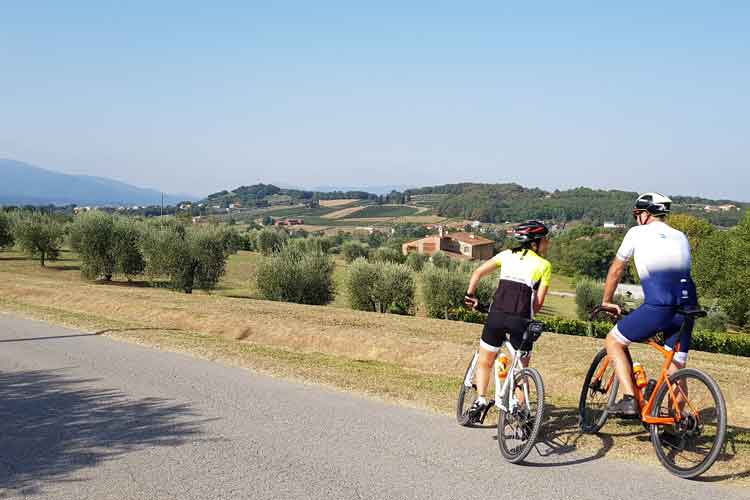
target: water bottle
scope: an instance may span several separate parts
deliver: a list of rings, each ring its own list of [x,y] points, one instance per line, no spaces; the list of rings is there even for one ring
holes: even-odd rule
[[[508,374],[510,366],[510,359],[508,355],[503,352],[497,358],[496,363],[496,367],[498,375],[501,380],[505,380]]]
[[[644,367],[638,361],[633,364],[633,373],[636,385],[640,389],[642,389],[648,384],[646,374]]]

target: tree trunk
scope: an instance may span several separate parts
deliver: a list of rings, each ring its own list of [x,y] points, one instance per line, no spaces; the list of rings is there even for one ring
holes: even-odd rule
[[[40,253],[40,265],[43,267],[45,267],[45,252],[43,251],[41,252]]]

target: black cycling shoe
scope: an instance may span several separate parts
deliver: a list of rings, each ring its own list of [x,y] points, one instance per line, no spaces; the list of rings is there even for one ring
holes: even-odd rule
[[[607,411],[613,414],[626,417],[633,417],[638,416],[639,410],[637,402],[633,396],[625,395],[621,400],[607,407]]]
[[[488,403],[482,404],[479,400],[475,400],[471,407],[467,412],[471,423],[476,423],[481,421],[490,405]]]

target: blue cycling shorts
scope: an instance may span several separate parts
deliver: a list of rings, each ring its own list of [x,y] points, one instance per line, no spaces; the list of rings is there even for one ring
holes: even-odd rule
[[[612,331],[619,341],[626,345],[631,343],[644,341],[654,336],[659,332],[663,332],[666,339],[665,346],[672,351],[678,339],[680,343],[679,353],[688,353],[692,337],[692,324],[687,325],[684,331],[680,332],[686,319],[683,315],[676,313],[677,306],[660,306],[643,304],[634,311],[621,319]]]

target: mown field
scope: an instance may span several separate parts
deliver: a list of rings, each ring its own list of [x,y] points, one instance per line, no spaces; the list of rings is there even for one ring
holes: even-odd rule
[[[246,277],[259,257],[246,253],[230,260],[230,270],[218,293],[186,295],[137,283],[93,283],[80,280],[79,263],[73,254],[63,253],[63,259],[43,268],[19,254],[0,252],[0,310],[70,326],[132,342],[185,353],[283,377],[318,383],[451,415],[458,386],[482,328],[478,325],[440,320],[359,312],[340,307],[305,306],[242,298],[252,294]],[[545,334],[536,347],[533,362],[543,374],[549,409],[543,437],[563,455],[570,454],[571,461],[582,456],[608,456],[657,464],[647,434],[637,424],[611,421],[598,436],[580,435],[576,425],[576,408],[580,385],[591,358],[603,343],[598,339]],[[720,462],[705,476],[707,480],[750,483],[750,400],[743,391],[750,372],[750,358],[696,352],[691,355],[691,365],[706,370],[717,379],[728,401],[730,438]],[[657,360],[645,347],[637,346],[633,354],[654,374]]]

